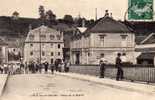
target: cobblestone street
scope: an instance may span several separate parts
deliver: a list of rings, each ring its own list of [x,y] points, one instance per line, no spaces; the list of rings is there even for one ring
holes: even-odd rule
[[[126,100],[155,100],[155,97],[146,94],[142,94],[134,92],[122,90],[117,89],[108,87],[103,85],[87,81],[85,81],[69,78],[64,76],[45,74],[28,74],[26,75],[16,75],[10,76],[7,83],[4,91],[1,100],[23,100],[21,99],[28,100],[95,100],[97,97],[97,100],[123,100],[123,98]]]

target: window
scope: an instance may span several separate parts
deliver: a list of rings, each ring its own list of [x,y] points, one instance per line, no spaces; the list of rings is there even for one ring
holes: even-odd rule
[[[125,40],[126,39],[128,35],[123,34],[125,35],[120,35],[123,40]]]
[[[127,45],[127,36],[129,35],[124,34],[122,35],[121,36],[122,40],[121,41],[121,45],[122,47],[126,47]]]
[[[44,40],[46,39],[46,35],[40,35],[40,38]]]
[[[33,44],[30,44],[30,47],[33,47]]]
[[[54,35],[50,35],[50,40],[54,40],[55,36]]]
[[[106,35],[99,35],[100,39],[101,46],[104,46],[104,40]]]
[[[33,56],[33,52],[31,50],[30,55]]]
[[[58,56],[60,56],[60,54],[62,53],[58,52]]]
[[[54,45],[52,42],[51,45],[52,49]]]
[[[57,35],[57,39],[60,40],[61,38],[61,36],[59,35]]]
[[[45,56],[45,52],[43,50],[42,52],[42,56]]]
[[[58,48],[62,47],[60,45],[60,44],[58,44]]]
[[[32,40],[34,40],[34,35],[29,35],[29,39]]]
[[[51,56],[55,55],[53,54],[55,53],[51,52]]]

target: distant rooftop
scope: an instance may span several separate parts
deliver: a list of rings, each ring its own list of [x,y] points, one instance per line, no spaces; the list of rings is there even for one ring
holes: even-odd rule
[[[110,17],[104,17],[102,18],[101,18],[95,22],[97,23],[92,27],[87,29],[86,32],[87,33],[131,33],[132,31],[133,30],[124,24],[118,21],[117,21]]]

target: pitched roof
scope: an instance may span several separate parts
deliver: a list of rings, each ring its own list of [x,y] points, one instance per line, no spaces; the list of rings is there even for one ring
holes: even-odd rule
[[[151,53],[143,53],[136,58],[138,59],[154,59],[155,55],[155,53],[153,52],[149,52]]]
[[[153,33],[151,34],[142,41],[141,44],[151,44],[155,43],[155,33]]]
[[[96,24],[92,27],[88,28],[86,31],[86,33],[131,33],[132,31],[132,29],[128,27],[124,24],[120,22],[113,19],[113,18],[108,17],[104,17],[96,21]]]

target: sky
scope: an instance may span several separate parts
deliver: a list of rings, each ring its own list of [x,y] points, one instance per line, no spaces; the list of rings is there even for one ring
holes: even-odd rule
[[[30,17],[37,18],[39,17],[38,10],[39,5],[43,5],[45,8],[45,10],[49,10],[50,9],[56,14],[57,18],[62,18],[64,15],[69,14],[73,16],[73,17],[77,17],[80,14],[81,17],[84,17],[88,19],[94,19],[95,17],[95,8],[97,8],[97,12],[98,18],[103,17],[106,9],[108,9],[110,14],[112,12],[114,18],[117,19],[124,19],[124,15],[127,9],[127,0],[0,0],[0,16],[11,16],[14,11],[16,11],[20,13],[20,17]]]

